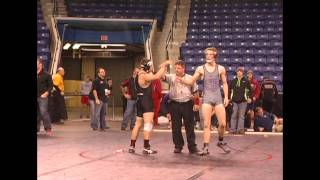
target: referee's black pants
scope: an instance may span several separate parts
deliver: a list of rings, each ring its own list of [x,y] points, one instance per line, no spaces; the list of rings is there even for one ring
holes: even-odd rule
[[[191,99],[190,101],[181,103],[173,101],[170,102],[170,104],[169,108],[171,116],[172,124],[172,135],[173,141],[175,145],[175,148],[182,149],[184,145],[184,142],[181,130],[182,124],[182,118],[183,120],[185,128],[189,151],[192,151],[196,149],[195,137],[194,126],[195,125],[193,107],[193,102]]]

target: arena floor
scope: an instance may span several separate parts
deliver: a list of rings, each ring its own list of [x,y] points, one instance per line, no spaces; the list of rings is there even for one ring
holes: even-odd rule
[[[89,127],[89,120],[69,121],[62,125],[53,125],[53,136],[49,137],[44,134],[43,130],[37,136],[38,149],[37,153],[37,176],[39,180],[60,180],[64,179],[69,180],[125,180],[129,179],[140,180],[144,179],[153,180],[168,180],[175,179],[182,180],[205,179],[230,180],[255,179],[264,180],[278,180],[283,179],[283,136],[279,133],[248,133],[244,135],[226,135],[225,140],[232,149],[232,153],[226,154],[216,146],[217,138],[216,132],[212,132],[209,156],[189,155],[186,145],[181,154],[177,154],[173,153],[174,147],[171,136],[171,131],[164,128],[158,128],[154,130],[150,143],[153,148],[158,150],[158,154],[150,155],[142,155],[143,140],[141,132],[136,145],[136,154],[129,154],[127,150],[130,138],[130,131],[120,131],[120,121],[113,121],[109,123],[110,129],[105,132],[93,131]],[[202,148],[203,138],[201,131],[196,131],[196,140],[199,149]]]

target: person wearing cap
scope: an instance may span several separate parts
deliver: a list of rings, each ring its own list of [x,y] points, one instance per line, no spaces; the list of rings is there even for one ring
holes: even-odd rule
[[[259,106],[258,105],[260,94],[260,85],[258,81],[254,78],[254,74],[252,70],[248,70],[247,73],[247,78],[249,81],[251,86],[252,94],[253,92],[252,102],[247,104],[247,116],[250,122],[250,128],[253,128],[254,112],[255,107]]]
[[[206,63],[203,65],[197,67],[195,72],[191,78],[186,79],[178,77],[177,76],[176,80],[189,85],[193,85],[197,79],[203,78],[204,83],[203,90],[203,96],[201,108],[202,114],[204,121],[204,134],[203,132],[204,144],[202,150],[198,152],[198,155],[203,156],[209,154],[209,146],[211,131],[211,118],[213,114],[216,114],[218,121],[219,125],[218,130],[218,140],[217,146],[227,153],[231,151],[226,142],[224,142],[224,137],[226,125],[226,114],[225,107],[229,104],[228,93],[228,86],[226,76],[226,71],[224,67],[216,63],[218,52],[217,48],[211,47],[207,47],[204,51],[206,59]],[[220,89],[220,80],[222,81],[224,95],[223,99]]]
[[[244,76],[244,68],[242,67],[238,67],[236,71],[237,75],[235,79],[231,81],[230,86],[230,99],[233,106],[233,112],[231,116],[231,126],[229,130],[229,133],[235,133],[244,134],[245,131],[244,126],[244,120],[245,112],[247,107],[247,103],[251,103],[252,93],[250,82]]]

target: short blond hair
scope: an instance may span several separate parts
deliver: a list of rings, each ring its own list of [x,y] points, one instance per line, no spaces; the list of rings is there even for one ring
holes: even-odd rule
[[[209,47],[205,49],[204,52],[205,53],[209,50],[215,52],[216,55],[217,53],[217,49],[214,47]]]
[[[214,47],[209,47],[205,49],[204,52],[206,55],[207,51],[213,51],[215,55],[214,56],[215,60],[217,58],[218,54],[218,52],[216,48]]]

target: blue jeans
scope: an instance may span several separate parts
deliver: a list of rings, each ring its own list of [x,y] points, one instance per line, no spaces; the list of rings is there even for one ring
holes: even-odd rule
[[[241,130],[245,129],[244,128],[244,117],[247,106],[247,102],[238,103],[232,102],[233,106],[233,112],[231,118],[231,120],[230,125],[231,123],[230,131],[233,132]]]
[[[37,129],[39,132],[40,128],[40,123],[41,119],[43,121],[44,129],[47,130],[51,130],[51,121],[48,110],[48,97],[46,98],[37,97],[38,108],[37,111]]]
[[[105,120],[107,113],[108,104],[107,102],[105,103],[101,101],[100,100],[100,104],[96,104],[95,101],[96,100],[89,100],[90,107],[91,121],[91,128],[96,129],[100,128],[101,129],[105,129],[106,127],[106,120]]]
[[[126,109],[125,111],[123,120],[121,126],[122,128],[126,128],[128,125],[129,120],[130,122],[130,126],[131,130],[135,125],[136,117],[136,100],[129,100],[128,98],[127,102]]]

